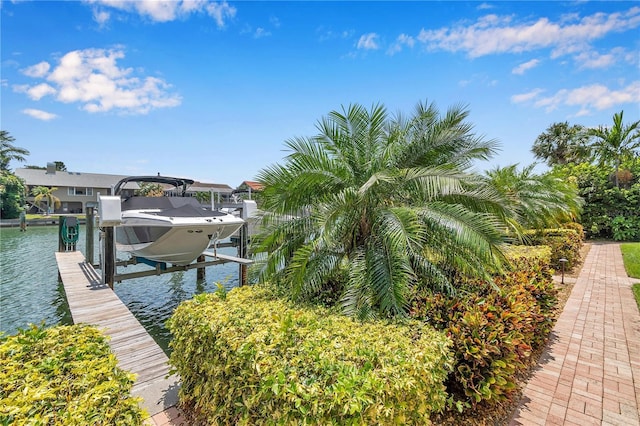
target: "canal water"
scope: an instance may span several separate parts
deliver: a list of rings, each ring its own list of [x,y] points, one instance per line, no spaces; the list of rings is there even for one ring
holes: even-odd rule
[[[0,333],[11,334],[31,324],[40,324],[44,322],[47,326],[72,323],[63,286],[57,279],[57,267],[54,254],[58,247],[57,226],[31,227],[23,233],[17,228],[0,228]],[[161,347],[167,352],[171,336],[164,324],[181,301],[190,299],[196,294],[216,291],[218,282],[228,289],[238,286],[238,265],[233,262],[206,268],[206,278],[198,281],[195,270],[129,280],[114,284],[114,291]],[[85,253],[85,227],[81,226],[77,249]],[[135,265],[119,269],[120,273],[140,271],[150,268],[145,265]],[[236,255],[236,248],[219,248],[220,253]],[[96,261],[99,255],[97,233],[94,252]],[[128,253],[117,253],[118,259],[128,259]]]

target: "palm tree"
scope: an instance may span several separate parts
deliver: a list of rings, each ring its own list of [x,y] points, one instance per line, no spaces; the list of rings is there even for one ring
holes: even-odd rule
[[[500,247],[504,239],[500,228],[509,212],[500,205],[500,195],[486,185],[481,176],[467,172],[475,159],[488,159],[495,151],[496,143],[473,135],[471,125],[465,122],[469,112],[459,106],[453,107],[442,117],[434,105],[418,104],[414,115],[390,117],[382,105],[373,106],[369,111],[358,104],[332,112],[318,123],[319,135],[310,138],[298,137],[285,142],[290,152],[284,165],[275,165],[261,171],[257,178],[264,186],[262,197],[262,234],[252,238],[252,250],[256,255],[267,254],[257,273],[260,281],[270,281],[299,298],[312,299],[328,289],[339,294],[344,313],[360,317],[404,315],[409,292],[416,286],[427,285],[442,291],[453,291],[456,272],[487,277],[487,265],[497,265],[502,257]]]
[[[625,126],[623,123],[623,110],[619,113],[615,113],[613,117],[613,127],[609,128],[604,126],[599,126],[598,128],[590,129],[589,133],[594,139],[592,146],[595,155],[599,160],[601,164],[609,164],[613,163],[615,166],[615,183],[618,188],[619,184],[618,174],[622,161],[640,153],[640,120],[634,122]]]
[[[22,162],[26,161],[25,156],[30,154],[28,150],[14,146],[13,143],[15,140],[6,130],[0,130],[0,170],[5,171],[9,171],[9,164],[11,160],[14,160]]]
[[[546,161],[549,166],[557,165],[563,165],[572,162],[581,162],[588,158],[589,151],[585,129],[579,125],[570,126],[568,122],[555,123],[548,127],[545,132],[539,135],[535,141],[531,150],[534,154],[536,158]]]
[[[574,183],[556,176],[552,173],[547,173],[539,175],[534,173],[535,163],[518,171],[516,165],[504,167],[498,167],[486,173],[489,185],[491,186],[507,200],[513,213],[513,217],[509,224],[516,237],[525,229],[540,229],[557,226],[564,222],[575,220],[580,214],[583,201],[578,194],[578,188]]]
[[[55,210],[60,207],[61,203],[60,199],[52,193],[59,189],[55,187],[50,188],[45,186],[35,186],[31,191],[35,197],[34,202],[40,204],[44,199],[47,203],[46,214],[49,214],[49,208],[53,205]]]
[[[142,196],[151,197],[160,197],[164,196],[164,187],[158,183],[145,182],[140,184],[138,191],[138,195]]]

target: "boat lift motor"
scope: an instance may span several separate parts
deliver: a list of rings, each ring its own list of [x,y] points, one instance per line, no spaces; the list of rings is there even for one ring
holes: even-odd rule
[[[99,222],[99,227],[112,227],[120,225],[122,223],[121,216],[121,200],[120,196],[100,196],[98,208]]]

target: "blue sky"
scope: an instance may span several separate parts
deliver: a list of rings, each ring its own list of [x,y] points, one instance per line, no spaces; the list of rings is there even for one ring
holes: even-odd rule
[[[238,186],[243,180],[252,180],[261,169],[283,161],[285,139],[316,134],[316,122],[331,111],[353,103],[385,105],[390,113],[411,113],[418,102],[435,102],[443,114],[451,105],[467,105],[476,132],[501,143],[501,153],[487,163],[477,164],[478,171],[518,163],[522,166],[535,162],[530,150],[535,138],[555,121],[594,126],[610,124],[614,113],[624,110],[625,123],[640,119],[640,5],[637,1],[577,2],[254,2],[89,0],[85,1],[1,1],[1,127],[15,137],[15,144],[32,152],[24,164],[12,162],[12,169],[27,164],[44,166],[49,161],[63,161],[71,171],[132,175],[158,173]]]

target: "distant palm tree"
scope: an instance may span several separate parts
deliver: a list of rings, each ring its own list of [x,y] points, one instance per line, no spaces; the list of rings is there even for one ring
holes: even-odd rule
[[[522,230],[531,229],[540,229],[548,227],[555,227],[562,223],[576,219],[580,214],[583,201],[579,196],[577,186],[571,182],[557,177],[551,173],[537,174],[533,171],[535,163],[518,171],[516,165],[496,168],[486,173],[488,183],[507,200],[513,213],[513,218],[510,222],[511,230],[515,232],[516,237]]]
[[[56,209],[60,207],[61,203],[60,199],[52,193],[59,189],[55,187],[50,188],[45,186],[36,186],[31,190],[31,194],[35,196],[34,202],[38,204],[42,202],[43,200],[47,202],[46,214],[49,214],[49,209],[52,205]]]
[[[26,161],[25,156],[30,154],[28,150],[14,146],[13,143],[15,140],[6,130],[0,130],[0,170],[5,171],[9,171],[9,165],[10,161],[14,160],[22,162]]]
[[[599,160],[601,164],[609,164],[613,163],[615,167],[615,181],[616,187],[619,187],[618,173],[623,160],[640,154],[640,120],[625,126],[623,123],[623,110],[619,113],[615,113],[613,117],[613,127],[600,126],[589,131],[589,135],[593,137],[592,149],[595,155]]]
[[[453,107],[442,117],[434,105],[418,104],[414,115],[390,117],[383,106],[374,106],[369,110],[359,105],[332,112],[318,123],[319,135],[308,138],[295,138],[285,142],[291,152],[284,165],[275,165],[261,171],[257,178],[265,187],[262,195],[263,233],[252,238],[252,252],[268,254],[258,273],[260,280],[273,282],[298,297],[312,298],[329,289],[340,294],[340,302],[345,312],[359,317],[404,315],[409,293],[414,286],[427,285],[442,291],[454,291],[453,275],[459,272],[488,277],[487,266],[500,263],[503,223],[508,211],[501,206],[501,196],[485,184],[483,177],[467,172],[474,160],[490,158],[496,147],[495,141],[486,141],[472,133],[473,127],[465,122],[469,112],[459,106]]]
[[[579,125],[570,126],[568,122],[555,123],[548,127],[545,132],[539,135],[536,139],[531,150],[534,154],[536,158],[546,161],[549,166],[558,165],[563,165],[572,162],[580,162],[589,159],[588,137],[583,127]]]

